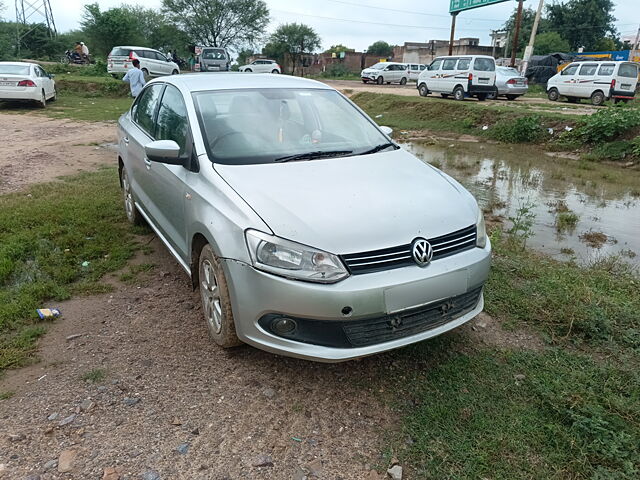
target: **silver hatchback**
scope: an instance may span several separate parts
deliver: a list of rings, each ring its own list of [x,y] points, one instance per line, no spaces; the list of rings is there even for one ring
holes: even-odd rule
[[[341,361],[389,350],[439,335],[472,319],[483,309],[483,286],[488,277],[491,251],[480,209],[471,194],[450,177],[402,149],[389,138],[390,129],[380,127],[338,91],[319,82],[287,76],[228,73],[168,76],[149,82],[128,112],[119,119],[119,169],[127,217],[132,223],[148,222],[200,290],[205,320],[214,342],[226,348],[243,342],[271,352],[313,360]]]

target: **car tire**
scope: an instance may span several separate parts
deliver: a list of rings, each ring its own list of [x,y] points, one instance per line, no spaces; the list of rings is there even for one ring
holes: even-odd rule
[[[174,69],[172,72],[172,75],[176,75],[180,73],[179,71]]]
[[[603,105],[606,99],[605,94],[601,91],[595,91],[591,96],[591,103],[595,106],[599,106]]]
[[[376,80],[376,84],[378,85],[382,85],[384,82],[384,80],[382,76],[379,76]]]
[[[465,94],[464,90],[462,86],[458,86],[454,89],[453,93],[454,99],[457,101],[463,101],[465,98]]]
[[[233,316],[226,278],[219,260],[214,254],[208,243],[201,249],[198,265],[199,277],[199,289],[202,302],[204,316],[210,336],[215,343],[224,348],[230,348],[241,344],[236,334]]]
[[[486,98],[490,100],[496,100],[498,99],[498,95],[499,93],[497,89],[494,90],[494,91],[487,94]],[[509,97],[508,95],[507,97]]]
[[[560,96],[558,91],[557,88],[551,88],[548,92],[548,99],[551,101],[558,101]]]
[[[429,93],[429,91],[427,85],[424,83],[423,83],[418,87],[418,91],[421,97],[427,97]]]
[[[273,69],[271,73],[273,74],[277,74],[281,73],[276,69]]]
[[[39,106],[44,109],[47,105],[46,95],[44,90],[42,90],[41,95],[41,97],[39,101]]]
[[[55,102],[57,99],[57,91],[54,86],[54,91],[52,97],[48,100],[51,102]]]
[[[120,175],[120,180],[127,219],[132,225],[141,225],[145,223],[144,219],[135,206],[135,198],[129,178],[129,177],[127,172],[123,165]]]
[[[252,69],[248,68],[247,68],[243,71],[246,72],[252,73]]]
[[[517,99],[519,95],[506,95],[507,100],[512,101],[513,101]]]
[[[404,77],[400,80],[400,85],[406,85],[407,81],[407,79],[408,78]]]

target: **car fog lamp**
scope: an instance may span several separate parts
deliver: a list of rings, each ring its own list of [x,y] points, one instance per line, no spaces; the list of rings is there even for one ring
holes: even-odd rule
[[[280,335],[284,335],[292,333],[297,327],[297,323],[292,319],[285,317],[281,317],[273,320],[271,324],[271,328],[273,332]]]

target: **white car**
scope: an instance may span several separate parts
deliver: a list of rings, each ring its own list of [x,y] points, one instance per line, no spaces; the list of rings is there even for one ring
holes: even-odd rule
[[[281,74],[281,68],[278,63],[274,60],[266,59],[258,59],[247,65],[240,66],[238,70],[241,72],[254,73],[266,73]]]
[[[169,58],[159,51],[151,48],[132,46],[117,46],[112,49],[107,58],[107,72],[113,75],[118,74],[124,74],[133,67],[132,62],[135,58],[140,61],[140,68],[146,77],[155,77],[169,75],[179,74],[180,70],[179,66]]]
[[[0,101],[4,100],[9,101],[36,101],[44,108],[48,100],[56,100],[56,92],[55,83],[53,79],[54,75],[50,75],[40,66],[34,63],[20,62],[0,62]]]
[[[449,56],[436,58],[420,75],[417,82],[417,86],[420,96],[426,96],[432,92],[439,93],[446,98],[452,95],[457,100],[461,101],[468,97],[476,96],[480,101],[485,101],[488,95],[495,94],[496,74],[495,60],[492,56],[474,55],[467,56]]]
[[[374,82],[381,86],[384,83],[397,83],[404,85],[408,82],[409,75],[406,64],[393,62],[380,62],[372,66],[364,69],[361,73],[361,78],[364,83]]]
[[[557,101],[561,95],[566,97],[570,103],[576,103],[582,98],[591,99],[592,104],[597,106],[602,105],[607,99],[613,99],[615,103],[621,101],[626,103],[634,98],[638,82],[638,64],[624,61],[586,61],[572,63],[550,79],[547,84],[548,100]]]
[[[410,81],[417,81],[421,72],[425,70],[426,69],[426,65],[422,64],[407,64],[407,69],[408,77]]]

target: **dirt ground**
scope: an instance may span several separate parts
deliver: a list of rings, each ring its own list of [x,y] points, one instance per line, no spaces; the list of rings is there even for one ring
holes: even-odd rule
[[[504,98],[500,98],[496,100],[488,100],[481,104],[485,106],[495,105],[506,106],[516,109],[527,109],[527,111],[550,112],[567,115],[589,115],[595,113],[599,107],[594,107],[585,103],[579,106],[571,105],[561,102],[552,103],[545,98],[523,96],[514,101],[508,101]],[[322,80],[322,82],[327,84],[349,96],[361,92],[384,93],[406,96],[418,96],[416,85],[413,81],[405,85],[394,84],[388,85],[365,84],[360,81],[350,80]],[[440,95],[430,94],[428,98],[438,101],[454,101],[450,99],[442,99]],[[468,99],[469,102],[478,102],[474,99]]]
[[[61,308],[63,316],[51,324],[47,334],[39,341],[36,364],[10,371],[0,378],[0,392],[15,392],[11,398],[0,401],[0,480],[100,479],[111,480],[203,479],[381,479],[386,468],[380,456],[386,437],[400,428],[398,415],[382,400],[390,391],[384,379],[405,374],[407,366],[393,352],[342,364],[328,365],[275,356],[244,345],[226,352],[209,341],[197,295],[192,292],[188,278],[156,237],[150,235],[143,239],[153,248],[149,255],[140,254],[133,262],[154,264],[153,269],[128,283],[121,283],[116,273],[105,279],[115,287],[112,293],[75,299],[48,306]],[[72,146],[109,142],[114,140],[114,126],[83,124],[26,115],[0,115],[1,132],[15,132],[23,142],[3,134],[2,167],[13,165],[3,176],[3,193],[61,175],[114,162],[114,152],[104,148]],[[484,314],[450,335],[459,335],[472,342],[523,348],[541,348],[542,343],[534,337],[516,332],[505,332],[497,321]],[[47,159],[33,174],[21,164],[36,151]]]

